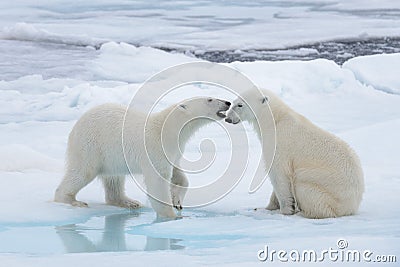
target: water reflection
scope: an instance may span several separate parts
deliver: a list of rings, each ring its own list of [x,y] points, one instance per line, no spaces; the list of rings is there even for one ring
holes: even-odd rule
[[[160,238],[152,236],[140,235],[131,235],[126,232],[126,227],[127,221],[138,217],[139,213],[134,213],[112,214],[104,217],[104,228],[95,228],[77,224],[71,224],[55,227],[57,235],[59,236],[64,246],[67,253],[98,252],[136,251],[141,250],[147,251],[162,250],[172,250],[183,249],[184,246],[177,244],[181,239]],[[96,234],[100,236],[99,238],[93,238]]]

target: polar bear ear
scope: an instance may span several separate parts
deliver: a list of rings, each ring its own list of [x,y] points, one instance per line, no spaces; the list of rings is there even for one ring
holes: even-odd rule
[[[266,103],[266,101],[267,103],[269,99],[268,98],[268,97],[264,97],[262,100],[262,104]]]

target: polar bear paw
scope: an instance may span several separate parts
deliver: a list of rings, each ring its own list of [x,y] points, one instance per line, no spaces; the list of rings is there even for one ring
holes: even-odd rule
[[[177,194],[172,194],[172,204],[175,209],[179,211],[183,209],[181,201],[178,195],[177,197]]]
[[[84,202],[75,200],[76,201],[72,201],[71,204],[72,206],[79,207],[88,207],[88,204]]]
[[[288,215],[292,215],[296,213],[296,204],[294,198],[289,198],[283,207],[280,208],[280,210],[281,214]]]
[[[179,199],[178,201],[174,202],[173,205],[174,208],[179,211],[183,209],[182,205],[181,204]]]
[[[295,211],[292,207],[288,206],[285,207],[280,209],[281,214],[286,215],[292,215],[296,212]]]
[[[132,209],[137,209],[143,206],[142,205],[139,201],[138,201],[127,198],[125,198],[115,203],[111,203],[111,205],[113,205],[125,208]]]
[[[266,209],[272,211],[272,210],[276,210],[280,208],[279,206],[280,205],[274,202],[270,202],[267,206]]]

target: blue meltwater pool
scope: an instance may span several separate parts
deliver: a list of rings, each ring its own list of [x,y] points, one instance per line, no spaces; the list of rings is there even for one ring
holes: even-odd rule
[[[97,216],[93,216],[84,221],[66,224],[44,223],[14,223],[0,224],[0,253],[12,253],[32,255],[40,255],[72,253],[139,251],[172,250],[178,250],[188,248],[194,248],[218,246],[225,242],[230,242],[243,237],[235,235],[201,235],[197,232],[181,233],[176,232],[175,224],[180,222],[174,221],[161,221],[155,220],[154,212],[146,209],[135,212],[125,212]],[[189,211],[190,217],[199,219],[215,215]],[[166,231],[159,230],[164,228],[169,229]]]

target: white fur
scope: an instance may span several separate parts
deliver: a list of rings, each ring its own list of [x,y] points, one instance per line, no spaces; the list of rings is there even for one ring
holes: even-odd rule
[[[344,141],[313,124],[307,119],[290,108],[270,91],[263,90],[262,94],[268,98],[262,97],[258,92],[249,91],[242,97],[247,100],[248,106],[242,99],[237,99],[233,104],[227,115],[226,121],[236,124],[241,120],[248,121],[253,124],[263,144],[263,152],[267,154],[269,144],[261,138],[271,131],[274,123],[276,129],[276,152],[269,174],[274,191],[271,196],[267,209],[271,210],[280,209],[281,214],[294,214],[298,208],[306,218],[323,218],[344,216],[356,213],[359,207],[364,189],[363,173],[359,159],[355,153]],[[271,109],[274,120],[272,125],[270,120],[268,103]],[[260,127],[259,129],[249,105],[257,117]]]
[[[94,108],[85,113],[76,123],[69,136],[66,160],[66,173],[55,194],[55,201],[71,204],[75,206],[87,206],[86,202],[76,201],[76,194],[97,176],[103,180],[107,204],[130,208],[138,208],[142,204],[125,196],[124,187],[125,175],[130,173],[123,156],[123,146],[124,148],[127,162],[132,171],[143,173],[148,194],[155,197],[160,201],[150,198],[152,206],[159,216],[172,218],[177,217],[171,206],[182,209],[182,201],[186,192],[185,188],[188,184],[187,179],[183,172],[172,166],[177,164],[186,143],[194,132],[202,126],[212,121],[222,119],[216,114],[220,111],[226,111],[231,103],[222,100],[211,98],[194,98],[172,106],[158,113],[153,114],[146,120],[146,115],[130,108],[126,115],[124,137],[124,141],[122,142],[122,130],[126,107],[115,104],[105,104]],[[207,117],[212,119],[196,118],[200,116]],[[173,182],[173,186],[169,187],[169,181]],[[150,163],[148,157],[152,158]]]

